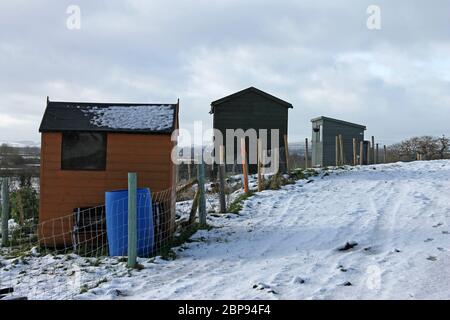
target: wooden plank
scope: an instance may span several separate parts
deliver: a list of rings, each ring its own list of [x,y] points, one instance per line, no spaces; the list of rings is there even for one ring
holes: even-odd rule
[[[339,140],[339,136],[337,135],[335,138],[335,163],[336,167],[339,166],[340,160],[340,149],[339,144],[340,144]]]
[[[362,166],[364,163],[364,141],[360,141],[360,165]]]
[[[286,168],[288,175],[290,172],[289,155],[288,140],[287,135],[284,135],[284,139],[285,153]]]
[[[245,138],[241,138],[241,154],[243,171],[244,181],[243,180],[244,185],[244,189],[245,193],[248,193],[249,191],[248,178],[248,171],[246,153],[246,147]]]
[[[309,154],[309,149],[308,142],[308,138],[305,138],[305,169],[308,169],[309,167],[308,163],[309,159],[308,160]]]

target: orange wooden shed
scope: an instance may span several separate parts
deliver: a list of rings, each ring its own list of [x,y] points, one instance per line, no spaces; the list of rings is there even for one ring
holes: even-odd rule
[[[47,105],[40,128],[41,136],[40,199],[39,221],[40,225],[39,236],[41,244],[57,247],[70,244],[73,239],[73,219],[70,218],[74,211],[80,208],[91,208],[104,204],[106,191],[127,189],[127,172],[136,172],[138,176],[138,187],[149,187],[153,195],[161,191],[170,197],[170,208],[165,214],[166,232],[173,233],[175,214],[175,191],[176,185],[175,166],[171,159],[171,153],[176,144],[176,138],[172,139],[172,134],[178,127],[179,101],[175,104],[140,104],[55,102],[47,100]]]

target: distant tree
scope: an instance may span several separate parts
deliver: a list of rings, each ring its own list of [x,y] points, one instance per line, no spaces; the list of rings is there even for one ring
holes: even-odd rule
[[[437,158],[439,154],[439,146],[438,139],[434,137],[428,136],[425,136],[417,138],[418,149],[418,153],[422,155],[424,158],[429,160]]]
[[[38,212],[38,198],[36,190],[32,187],[31,175],[25,173],[19,176],[19,188],[11,193],[11,209],[12,217],[22,225],[24,225],[27,220],[32,219],[36,219]]]
[[[6,144],[2,144],[0,147],[0,165],[3,167],[19,166],[25,164],[25,160],[19,153],[18,149],[13,147]]]
[[[439,146],[439,158],[442,159],[446,158],[446,155],[449,151],[450,143],[450,139],[446,137],[443,135],[442,137],[438,138]]]
[[[423,156],[421,158],[430,160],[435,159],[442,159],[444,158],[449,146],[449,139],[444,136],[440,138],[429,136],[422,136],[420,137],[413,137],[396,144],[392,145],[388,148],[390,155],[391,159],[395,161],[404,160],[410,161],[411,160],[415,160],[418,153]]]

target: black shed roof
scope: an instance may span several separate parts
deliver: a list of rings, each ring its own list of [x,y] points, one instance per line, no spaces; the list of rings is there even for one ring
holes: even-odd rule
[[[84,131],[147,133],[172,133],[175,129],[178,114],[178,104],[141,104],[117,103],[55,102],[49,100],[39,129],[40,132]]]
[[[312,123],[323,120],[337,123],[348,126],[356,127],[361,129],[366,130],[366,126],[358,124],[345,121],[337,119],[327,117],[323,116],[322,116],[312,119],[311,120]]]
[[[214,108],[219,105],[223,103],[238,97],[249,92],[252,92],[271,100],[287,108],[293,108],[292,104],[267,93],[254,87],[250,87],[248,88],[240,91],[222,98],[212,102],[211,105],[211,109],[210,114],[214,113]]]

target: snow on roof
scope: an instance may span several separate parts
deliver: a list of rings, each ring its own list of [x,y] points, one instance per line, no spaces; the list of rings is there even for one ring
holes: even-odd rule
[[[94,116],[90,119],[91,124],[100,127],[106,127],[112,129],[135,129],[157,131],[168,130],[172,127],[174,114],[172,105],[140,105],[136,106],[112,106],[104,108],[95,108],[83,110],[84,113],[90,113]]]
[[[94,103],[72,102],[57,102],[49,101],[40,126],[40,132],[82,131],[93,132],[130,132],[153,133],[170,133],[175,130],[178,104],[137,104],[115,103]]]

